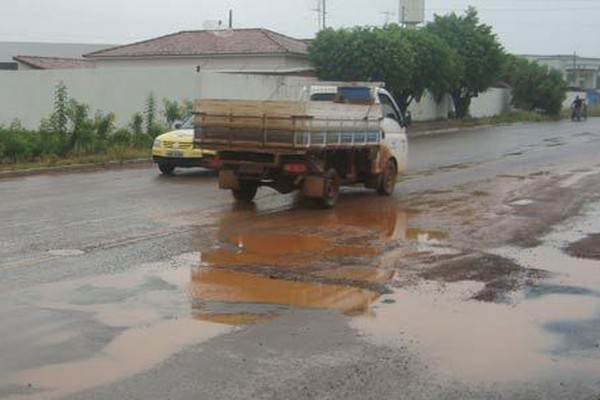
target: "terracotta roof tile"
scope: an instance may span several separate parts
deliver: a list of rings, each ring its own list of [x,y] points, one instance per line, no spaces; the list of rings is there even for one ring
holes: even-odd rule
[[[136,43],[120,46],[85,54],[84,57],[92,59],[98,58],[125,57],[168,56],[193,56],[227,54],[275,54],[279,53],[307,55],[307,45],[302,41],[265,29],[234,29],[230,30],[210,31],[206,30],[194,31],[184,31]]]
[[[35,69],[78,69],[95,68],[95,62],[90,60],[70,58],[51,57],[29,56],[16,56],[12,58],[18,62],[25,64]]]

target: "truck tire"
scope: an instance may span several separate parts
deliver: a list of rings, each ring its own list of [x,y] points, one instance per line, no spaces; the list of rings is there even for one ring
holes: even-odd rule
[[[157,165],[162,174],[170,176],[171,175],[173,175],[173,172],[175,168],[175,166],[171,164],[163,164],[161,163]]]
[[[330,209],[334,207],[339,197],[340,189],[340,181],[339,176],[335,170],[336,169],[330,169],[325,173],[324,178],[324,184],[323,197],[319,199],[320,204],[322,208]]]
[[[258,183],[253,181],[243,180],[239,180],[239,189],[232,189],[232,193],[234,198],[239,202],[247,203],[251,203],[255,197],[257,192],[258,187]]]
[[[382,173],[381,172],[381,177],[377,191],[379,195],[389,196],[393,194],[397,177],[397,169],[394,161],[391,159],[387,161],[387,162]]]

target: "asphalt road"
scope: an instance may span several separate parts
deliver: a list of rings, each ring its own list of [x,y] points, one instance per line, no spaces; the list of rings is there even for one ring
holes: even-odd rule
[[[409,169],[390,199],[356,188],[345,189],[335,210],[317,210],[290,195],[283,196],[261,188],[253,207],[236,207],[228,192],[218,190],[215,174],[201,169],[177,172],[175,177],[162,177],[153,166],[0,179],[0,398],[147,399],[276,399],[288,398],[409,399],[600,399],[600,262],[594,250],[600,247],[595,235],[600,232],[600,119],[591,119],[583,123],[518,124],[411,138]]]

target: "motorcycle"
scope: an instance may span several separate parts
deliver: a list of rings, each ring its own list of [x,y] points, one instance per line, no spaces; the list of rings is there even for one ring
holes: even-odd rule
[[[581,121],[582,117],[582,111],[581,107],[571,106],[571,121],[575,122],[576,120],[577,122]]]

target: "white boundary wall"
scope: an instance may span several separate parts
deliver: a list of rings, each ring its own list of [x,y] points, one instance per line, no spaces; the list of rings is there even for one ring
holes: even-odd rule
[[[128,124],[135,113],[144,111],[148,95],[153,91],[160,109],[163,97],[172,100],[192,100],[199,97],[211,98],[264,99],[294,99],[299,98],[302,88],[308,82],[308,78],[258,75],[238,75],[203,72],[198,74],[191,68],[161,68],[123,69],[59,70],[12,72],[0,72],[0,124],[7,124],[18,118],[26,128],[34,129],[38,127],[41,120],[52,114],[55,88],[61,81],[66,85],[69,96],[82,103],[89,105],[92,113],[98,111],[113,112],[118,116],[117,125],[122,126]]]
[[[0,124],[8,124],[18,118],[26,128],[37,129],[42,118],[47,118],[52,113],[55,88],[62,81],[67,87],[69,96],[82,103],[89,105],[91,113],[98,111],[113,112],[117,115],[117,126],[126,126],[136,112],[143,112],[149,92],[153,92],[159,104],[166,98],[170,100],[192,100],[196,98],[271,99],[299,99],[304,85],[315,80],[311,78],[202,72],[198,73],[191,67],[164,67],[122,68],[73,70],[15,71],[0,71]],[[509,108],[509,92],[505,89],[491,89],[473,100],[470,113],[475,117],[497,115]],[[446,95],[438,104],[428,92],[419,103],[411,105],[410,110],[415,121],[420,121],[446,118],[453,105]]]
[[[443,119],[448,118],[448,111],[451,110],[452,102],[448,95],[442,96],[439,102],[436,102],[434,95],[429,92],[425,92],[419,102],[412,102],[408,109],[411,114],[412,120],[417,121],[423,121]]]
[[[509,89],[499,88],[491,88],[485,92],[481,93],[476,97],[472,99],[470,110],[470,117],[477,118],[490,117],[502,114],[510,111],[510,104],[511,98]]]

